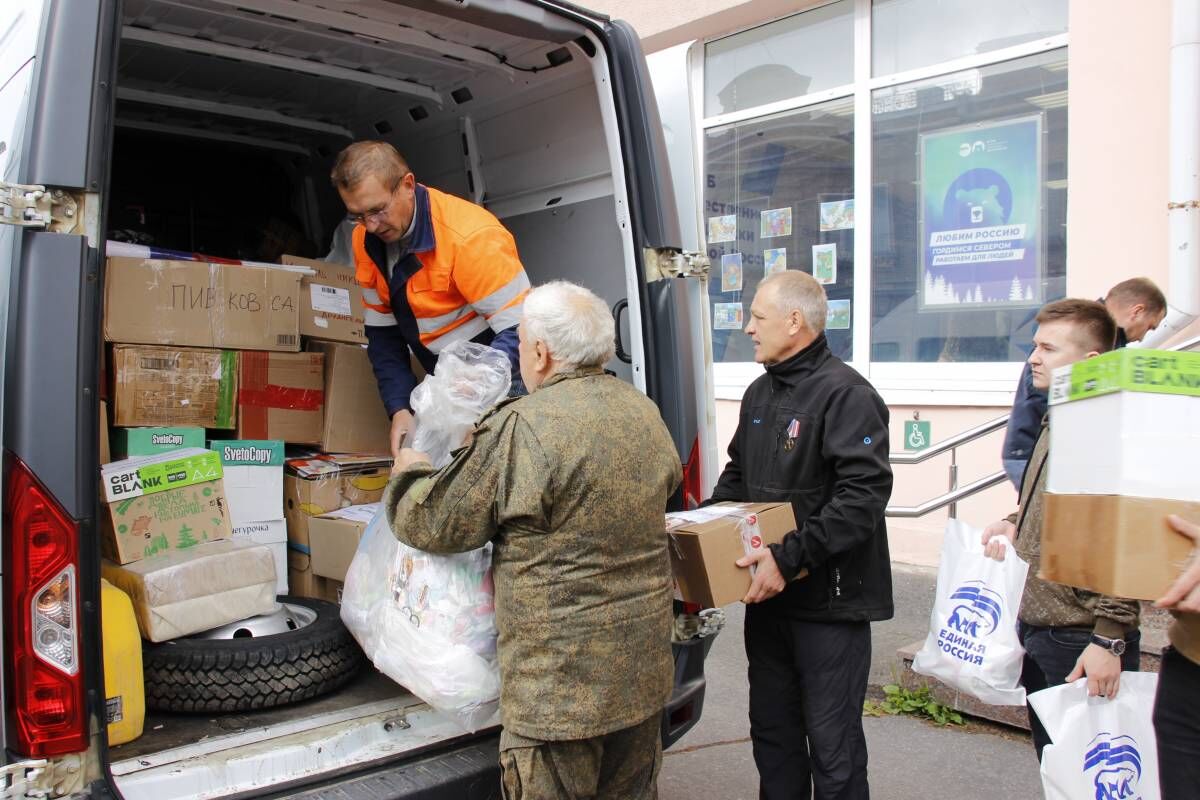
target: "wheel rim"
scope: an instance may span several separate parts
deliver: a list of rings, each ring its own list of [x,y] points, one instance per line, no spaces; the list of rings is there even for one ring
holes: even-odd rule
[[[317,612],[309,607],[288,603],[277,603],[275,612],[253,617],[197,634],[188,638],[217,640],[247,638],[257,638],[285,633],[302,629],[312,624],[317,619]]]

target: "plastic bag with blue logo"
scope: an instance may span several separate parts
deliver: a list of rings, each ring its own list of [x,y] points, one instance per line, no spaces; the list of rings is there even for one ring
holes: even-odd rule
[[[1003,562],[986,557],[981,542],[982,531],[955,519],[949,519],[945,532],[935,600],[926,641],[914,659],[913,671],[938,679],[953,688],[993,705],[1023,705],[1026,693],[1019,683],[1024,652],[1017,633],[1017,615],[1029,565],[1017,556],[1013,547],[1006,547]]]
[[[1087,697],[1086,678],[1031,694],[1028,699],[1053,742],[1043,750],[1041,772],[1046,800],[1160,800],[1160,793],[1156,743],[1152,714],[1158,677],[1157,673],[1123,672],[1116,698]]]
[[[382,508],[365,530],[346,577],[341,604],[341,618],[377,669],[437,710],[450,715],[466,730],[473,731],[497,723],[499,686],[490,543],[481,549],[454,555],[432,555],[403,544],[393,536]]]

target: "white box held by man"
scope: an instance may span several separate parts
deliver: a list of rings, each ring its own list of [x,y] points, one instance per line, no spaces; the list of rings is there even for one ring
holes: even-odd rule
[[[1159,598],[1178,574],[1191,552],[1191,541],[1169,529],[1163,518],[1172,513],[1200,523],[1200,471],[1195,468],[1200,446],[1200,353],[1126,349],[1104,354],[1055,370],[1050,389],[1050,450],[1047,462],[1047,494],[1042,536],[1041,578],[1120,597],[1150,600]]]

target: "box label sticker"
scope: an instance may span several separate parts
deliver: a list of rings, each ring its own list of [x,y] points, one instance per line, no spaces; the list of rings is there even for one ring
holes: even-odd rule
[[[1052,380],[1050,398],[1052,404],[1079,400],[1119,391],[1132,391],[1200,397],[1200,353],[1188,352],[1127,349],[1123,348],[1055,370]]]
[[[157,493],[219,479],[223,476],[220,459],[217,453],[207,451],[202,454],[110,472],[103,476],[107,502]]]
[[[112,724],[124,720],[123,711],[123,696],[117,696],[106,699],[106,720],[107,724]]]
[[[310,287],[311,305],[314,310],[334,315],[348,317],[352,314],[351,294],[349,289],[313,283]]]

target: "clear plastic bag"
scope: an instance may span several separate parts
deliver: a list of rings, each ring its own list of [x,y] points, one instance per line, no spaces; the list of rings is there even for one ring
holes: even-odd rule
[[[450,714],[469,732],[497,722],[499,690],[490,543],[474,551],[450,555],[428,554],[397,541],[382,510],[366,528],[344,583],[341,617],[376,667],[437,710]],[[436,370],[411,395],[415,423],[408,446],[428,454],[436,467],[444,466],[472,429],[479,416],[506,396],[511,385],[510,361],[504,353],[483,345],[460,341],[441,352]]]
[[[406,446],[427,454],[436,468],[449,463],[451,451],[459,447],[480,415],[507,396],[512,382],[510,360],[506,354],[488,346],[464,341],[452,344],[439,354],[436,371],[413,390],[410,398],[414,419]]]
[[[451,715],[469,732],[494,723],[497,716],[499,689],[490,544],[478,550],[452,555],[430,555],[395,540],[382,509],[365,530],[345,581],[340,616],[376,667],[434,708]]]

